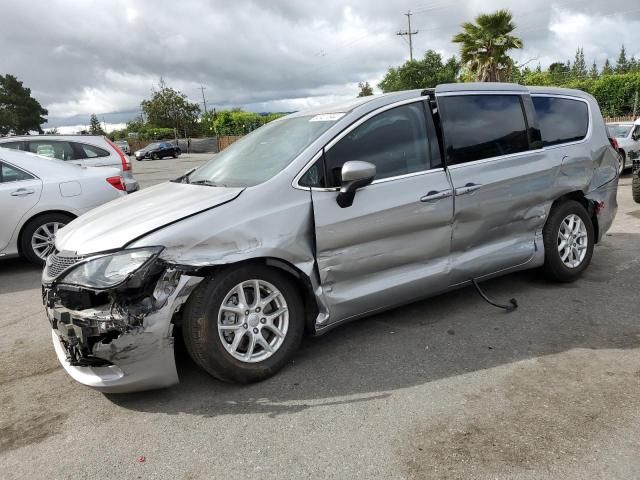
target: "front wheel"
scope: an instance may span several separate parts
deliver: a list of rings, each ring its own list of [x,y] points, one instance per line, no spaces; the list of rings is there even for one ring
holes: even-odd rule
[[[297,286],[287,274],[278,270],[258,265],[248,265],[228,268],[204,280],[193,293],[186,305],[183,320],[183,335],[186,347],[194,361],[211,375],[223,381],[245,383],[263,380],[278,372],[293,355],[301,342],[304,328],[304,311]]]
[[[543,231],[543,236],[545,251],[545,260],[544,269],[547,276],[553,280],[563,282],[571,282],[578,278],[590,263],[592,257],[595,239],[593,223],[583,205],[576,201],[570,200],[552,207]]]

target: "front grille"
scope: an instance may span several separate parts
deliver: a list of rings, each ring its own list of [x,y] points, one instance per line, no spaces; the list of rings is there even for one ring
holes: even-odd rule
[[[47,272],[47,277],[51,278],[51,279],[55,278],[62,272],[73,265],[84,259],[84,256],[69,256],[63,255],[59,252],[55,252],[47,258],[46,266]]]

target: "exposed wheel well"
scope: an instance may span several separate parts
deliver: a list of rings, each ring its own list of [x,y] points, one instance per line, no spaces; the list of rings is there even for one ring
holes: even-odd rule
[[[20,255],[22,255],[22,236],[26,226],[33,220],[41,216],[49,214],[61,214],[69,216],[74,219],[78,216],[70,212],[62,210],[50,210],[44,211],[38,213],[34,215],[24,222],[22,226],[18,235],[17,242],[18,250]]]
[[[215,265],[197,268],[192,274],[200,276],[206,276],[215,275],[217,272],[242,265],[252,264],[263,265],[281,270],[294,279],[304,304],[305,314],[305,332],[312,333],[316,330],[314,326],[318,313],[318,307],[310,280],[307,275],[292,264],[281,259],[270,257],[260,257],[258,258],[250,259],[239,262],[228,264]]]
[[[593,224],[596,242],[599,237],[599,228],[598,221],[597,217],[595,213],[595,208],[594,202],[587,199],[582,191],[574,191],[563,195],[554,201],[551,208],[556,205],[568,200],[572,200],[576,201],[581,204],[585,208],[591,219]]]

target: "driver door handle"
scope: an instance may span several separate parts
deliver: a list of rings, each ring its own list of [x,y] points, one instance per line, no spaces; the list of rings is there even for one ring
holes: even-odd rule
[[[21,196],[19,197],[30,195],[35,193],[35,190],[22,188],[20,188],[10,193],[11,196]]]
[[[472,183],[467,183],[464,187],[456,188],[455,193],[458,196],[472,193],[481,188],[482,186],[483,185]]]
[[[422,202],[429,202],[438,200],[452,196],[453,194],[452,190],[448,190],[436,191],[431,191],[419,199]]]

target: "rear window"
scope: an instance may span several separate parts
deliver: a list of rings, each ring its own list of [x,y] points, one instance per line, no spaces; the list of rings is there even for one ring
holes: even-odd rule
[[[540,126],[544,146],[549,146],[583,140],[587,134],[589,123],[588,105],[584,101],[555,97],[535,96],[532,98]]]
[[[443,120],[446,145],[447,161],[451,165],[521,152],[529,150],[529,143],[525,119],[521,101],[519,95],[492,95],[466,95],[441,97],[438,102]]]
[[[107,157],[110,155],[108,151],[92,145],[82,144],[74,144],[79,150],[80,154],[80,158],[88,158]]]

